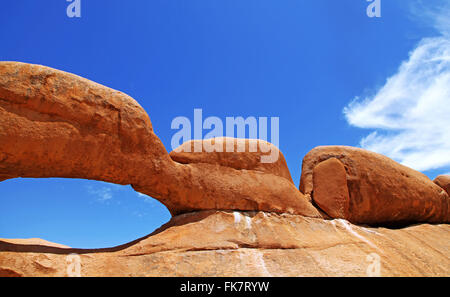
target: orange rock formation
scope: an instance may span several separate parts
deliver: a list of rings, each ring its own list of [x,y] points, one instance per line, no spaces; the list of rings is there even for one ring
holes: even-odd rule
[[[300,185],[300,190],[306,195],[310,197],[329,215],[336,218],[342,218],[355,223],[361,223],[377,225],[382,224],[401,224],[421,222],[444,223],[449,222],[450,200],[448,194],[423,174],[410,168],[404,166],[382,155],[357,148],[341,146],[325,146],[315,148],[304,157]]]
[[[285,212],[319,218],[319,213],[287,179],[273,179],[273,175],[259,170],[240,170],[229,166],[207,163],[180,164],[172,160],[158,137],[154,134],[149,117],[139,104],[129,96],[72,74],[42,66],[11,62],[0,62],[0,179],[20,177],[41,178],[46,177],[83,178],[125,185],[130,184],[138,191],[158,199],[174,214],[209,209],[257,210],[273,212]]]
[[[75,249],[37,239],[25,240],[0,239],[0,276],[67,276],[74,256],[78,258],[80,276],[365,276],[376,271],[383,276],[449,276],[450,263],[447,253],[449,245],[449,176],[438,177],[434,183],[421,173],[401,165],[382,155],[351,147],[318,147],[306,155],[303,162],[300,191],[295,187],[283,155],[272,145],[264,142],[266,150],[250,148],[257,141],[225,138],[188,142],[169,154],[153,131],[149,117],[135,100],[124,94],[72,74],[42,66],[13,62],[0,62],[0,181],[18,177],[59,177],[92,179],[125,185],[130,183],[135,190],[154,197],[166,205],[174,216],[171,221],[148,236],[118,247],[93,250]],[[267,149],[277,153],[278,159],[271,163],[260,162]],[[413,224],[422,224],[393,230],[385,228],[388,224]],[[220,147],[221,151],[210,152],[211,146]],[[358,226],[353,224],[369,224],[373,227]],[[234,152],[227,152],[227,142]],[[203,152],[196,152],[195,147],[200,147]]]

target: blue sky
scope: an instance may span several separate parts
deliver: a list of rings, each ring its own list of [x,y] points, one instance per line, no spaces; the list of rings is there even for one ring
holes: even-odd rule
[[[215,116],[224,119],[228,116],[280,117],[280,147],[286,158],[294,180],[298,185],[302,157],[316,145],[345,145],[360,146],[383,153],[432,177],[450,171],[450,103],[450,82],[449,7],[445,0],[382,0],[382,18],[367,18],[365,0],[223,0],[81,1],[82,18],[68,18],[66,12],[67,2],[63,0],[40,1],[22,0],[2,3],[0,14],[0,60],[11,60],[45,65],[77,74],[128,94],[135,98],[149,114],[156,132],[169,152],[172,134],[171,123],[175,117],[184,116],[193,119],[193,108],[202,108],[204,117]],[[26,238],[37,237],[75,247],[106,247],[124,243],[146,235],[171,218],[168,212],[158,201],[138,194],[128,187],[83,180],[45,179],[16,179],[0,183],[0,238]]]

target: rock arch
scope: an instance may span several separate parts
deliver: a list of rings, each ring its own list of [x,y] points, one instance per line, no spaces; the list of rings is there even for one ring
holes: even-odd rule
[[[149,116],[134,99],[123,93],[106,87],[75,75],[43,66],[14,62],[0,62],[0,180],[18,177],[54,177],[90,179],[125,185],[131,184],[135,190],[156,198],[166,206],[173,215],[189,211],[214,209],[229,210],[256,210],[272,212],[299,214],[312,217],[320,217],[319,213],[290,180],[272,174],[256,170],[245,170],[205,163],[182,164],[172,160],[160,140],[155,134]]]

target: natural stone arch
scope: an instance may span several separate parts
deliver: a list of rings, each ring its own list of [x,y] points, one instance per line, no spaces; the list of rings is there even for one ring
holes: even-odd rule
[[[18,177],[57,177],[90,179],[125,185],[130,184],[138,191],[157,199],[169,209],[172,215],[190,211],[211,209],[234,210],[258,210],[272,212],[286,212],[319,218],[319,213],[288,179],[255,170],[242,170],[208,163],[180,164],[171,159],[159,138],[155,135],[148,115],[136,101],[125,94],[72,74],[42,66],[13,62],[0,62],[0,180]]]

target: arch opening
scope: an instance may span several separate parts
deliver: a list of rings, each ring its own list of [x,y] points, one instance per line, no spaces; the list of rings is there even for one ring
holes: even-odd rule
[[[135,191],[130,185],[125,186],[98,181],[79,179],[51,178],[15,178],[0,182],[0,238],[9,239],[33,239],[37,242],[43,242],[47,241],[75,248],[92,249],[113,247],[127,243],[152,233],[156,229],[170,220],[171,216],[167,208],[157,200]]]

